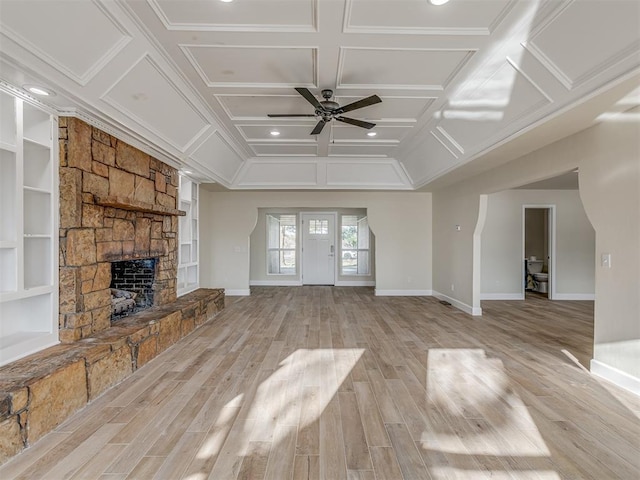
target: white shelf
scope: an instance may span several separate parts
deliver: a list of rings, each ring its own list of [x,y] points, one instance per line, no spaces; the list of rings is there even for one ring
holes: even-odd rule
[[[0,292],[0,303],[24,299],[31,298],[38,296],[52,293],[54,288],[52,285],[46,286],[34,287],[30,289],[23,289],[16,291],[12,291]]]
[[[43,139],[29,138],[25,136],[23,139],[24,144],[24,148],[27,148],[29,146],[50,149],[50,143],[51,143],[50,139],[46,139],[46,140]]]
[[[23,140],[50,148],[52,143],[52,127],[51,118],[49,114],[30,104],[24,102],[23,107]]]
[[[58,238],[57,143],[52,141],[52,132],[57,123],[50,114],[20,99],[15,98],[0,86],[0,366],[58,343],[58,290],[57,279],[58,257]]]
[[[17,152],[17,149],[16,145],[0,141],[0,150],[3,150],[14,153]]]
[[[59,343],[58,332],[18,332],[11,335],[4,335],[0,336],[0,365],[4,365],[11,362],[37,352],[45,348],[53,346]]]

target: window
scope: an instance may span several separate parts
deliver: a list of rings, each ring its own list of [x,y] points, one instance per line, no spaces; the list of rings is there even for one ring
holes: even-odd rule
[[[324,235],[328,235],[328,220],[309,220],[309,234]]]
[[[294,214],[267,214],[266,218],[267,222],[267,259],[268,263],[267,274],[296,275],[296,256],[297,216]]]
[[[367,217],[354,215],[341,215],[341,275],[370,275],[370,252],[369,248],[370,236]]]

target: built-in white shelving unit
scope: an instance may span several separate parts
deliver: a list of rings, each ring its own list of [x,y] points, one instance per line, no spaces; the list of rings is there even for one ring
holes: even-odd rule
[[[57,118],[43,109],[0,89],[0,366],[58,343],[58,205],[57,146]]]
[[[198,215],[198,184],[181,174],[179,188],[179,210],[185,211],[187,215],[179,217],[179,260],[177,276],[177,293],[179,296],[199,288],[199,269],[198,264],[199,260],[198,239],[199,232]]]

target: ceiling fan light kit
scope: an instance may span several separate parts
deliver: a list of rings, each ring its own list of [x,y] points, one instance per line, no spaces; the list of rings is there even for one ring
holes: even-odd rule
[[[379,103],[382,101],[377,95],[373,95],[341,107],[337,102],[330,100],[333,96],[333,91],[330,89],[322,89],[321,94],[324,100],[319,102],[309,89],[302,87],[296,87],[296,91],[315,107],[315,114],[267,114],[271,118],[294,117],[319,117],[320,119],[312,131],[310,135],[317,135],[321,133],[325,125],[331,121],[334,120],[367,129],[375,127],[374,123],[342,116],[342,114],[351,111]]]

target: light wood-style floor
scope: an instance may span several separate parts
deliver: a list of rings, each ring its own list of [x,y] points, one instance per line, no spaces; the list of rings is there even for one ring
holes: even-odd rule
[[[532,295],[524,302],[483,302],[484,316],[473,318],[432,298],[375,297],[369,288],[297,287],[252,288],[252,296],[228,300],[227,308],[209,325],[199,329],[108,392],[37,443],[0,468],[0,479],[61,479],[276,479],[378,480],[389,479],[636,479],[640,477],[640,399],[591,376],[584,367],[591,357],[593,329],[593,302],[550,302]]]

